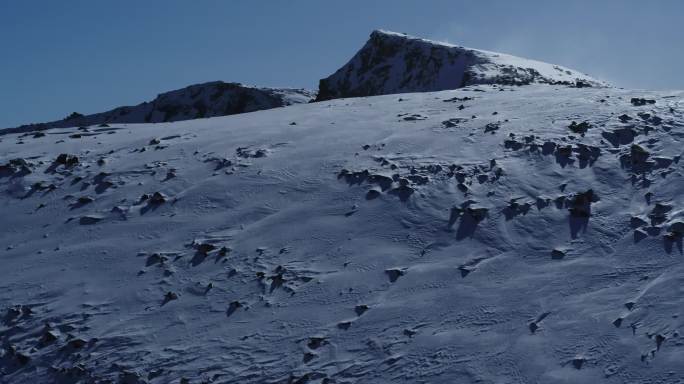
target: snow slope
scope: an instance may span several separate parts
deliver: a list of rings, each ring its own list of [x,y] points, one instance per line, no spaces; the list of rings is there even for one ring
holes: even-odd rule
[[[519,84],[544,83],[586,86],[606,86],[607,84],[571,69],[560,66],[499,53],[462,47],[440,42],[436,42],[388,31],[375,30],[363,48],[346,64],[329,77],[320,81],[317,100],[410,92],[421,92],[454,89],[469,85],[480,84]]]
[[[37,134],[0,136],[0,383],[46,382],[213,383],[679,383],[684,376],[682,327],[684,302],[682,143],[684,136],[684,92],[653,92],[543,85],[516,87],[483,85],[442,92],[378,96],[299,105],[239,115],[171,123],[47,130]]]
[[[286,106],[293,104],[310,102],[315,96],[315,92],[303,89],[277,88],[260,88],[248,86],[237,83],[227,83],[219,81],[192,85],[184,88],[159,94],[154,100],[133,106],[118,107],[110,111],[88,115],[83,115],[75,113],[62,120],[45,123],[24,125],[16,128],[0,130],[0,133],[7,132],[26,132],[54,128],[61,128],[116,123],[153,123],[186,120],[209,117],[229,115]]]

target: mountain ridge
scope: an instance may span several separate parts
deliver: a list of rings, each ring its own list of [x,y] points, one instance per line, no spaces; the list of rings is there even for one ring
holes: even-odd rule
[[[133,106],[121,106],[105,112],[85,115],[74,113],[64,119],[45,123],[27,124],[13,128],[0,129],[0,133],[25,132],[62,127],[95,125],[115,123],[138,123],[165,122],[228,115],[286,106],[293,104],[341,98],[415,92],[427,92],[461,88],[465,86],[481,84],[522,85],[535,83],[581,87],[609,85],[604,82],[565,67],[510,55],[434,41],[394,32],[379,29],[372,32],[369,39],[353,57],[333,74],[319,81],[319,91],[291,88],[267,88],[217,81],[197,84],[159,94],[154,100]]]
[[[315,92],[306,89],[258,87],[220,81],[201,83],[158,94],[153,100],[140,103],[134,106],[121,106],[108,111],[86,115],[79,114],[75,112],[61,120],[44,123],[28,124],[13,128],[1,129],[0,133],[10,133],[36,131],[52,128],[58,128],[111,124],[168,122],[229,115],[279,107],[311,101],[315,96]]]

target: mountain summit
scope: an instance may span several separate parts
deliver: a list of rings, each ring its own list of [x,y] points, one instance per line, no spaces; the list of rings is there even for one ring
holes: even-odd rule
[[[583,86],[604,86],[608,84],[571,69],[551,64],[504,54],[469,48],[417,38],[404,34],[380,30],[375,30],[360,51],[346,64],[330,76],[320,81],[317,101],[346,97],[353,97],[412,92],[427,92],[461,88],[465,86],[479,84],[524,85],[534,83],[561,84]]]

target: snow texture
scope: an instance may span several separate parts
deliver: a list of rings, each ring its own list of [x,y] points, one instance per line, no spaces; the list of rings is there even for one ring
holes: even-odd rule
[[[376,30],[362,49],[346,64],[329,77],[321,80],[317,100],[413,92],[423,92],[455,89],[474,84],[493,84],[518,85],[536,83],[561,84],[582,86],[606,86],[606,83],[564,67],[504,54],[462,47],[440,42],[435,42],[398,33]]]
[[[61,129],[0,136],[0,308],[0,382],[252,383],[677,383],[684,376],[681,310],[684,306],[682,142],[684,138],[684,92],[639,92],[606,88],[531,85],[517,87],[482,85],[441,92],[390,95],[304,104],[246,114],[171,123]]]

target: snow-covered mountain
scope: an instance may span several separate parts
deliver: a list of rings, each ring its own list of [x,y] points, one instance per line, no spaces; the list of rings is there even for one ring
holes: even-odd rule
[[[256,113],[170,123],[48,130],[31,135],[9,134],[0,138],[0,383],[47,382],[70,383],[563,383],[674,383],[684,377],[684,325],[683,184],[684,92],[652,92],[542,85],[515,87],[485,85],[440,92],[380,96],[295,105]]]
[[[153,124],[114,123],[0,135],[0,384],[19,383],[268,383],[272,384],[435,383],[680,383],[684,374],[684,249],[684,146],[684,91],[656,92],[576,85],[600,83],[575,74],[518,86],[500,80],[446,91],[373,96],[299,104],[245,114]]]
[[[518,85],[535,83],[562,84],[580,86],[604,86],[608,84],[571,69],[560,66],[499,53],[462,47],[440,42],[436,42],[388,31],[375,30],[363,47],[351,60],[332,75],[320,81],[317,100],[414,92],[438,91],[459,88],[469,85],[486,84]]]
[[[62,120],[45,123],[24,125],[20,127],[0,131],[1,132],[26,132],[52,128],[58,128],[117,123],[150,123],[167,122],[236,114],[280,107],[298,103],[305,103],[311,101],[315,96],[315,92],[303,89],[275,88],[263,88],[248,86],[237,83],[227,83],[219,81],[192,85],[184,88],[159,94],[154,100],[133,106],[118,107],[110,111],[88,115],[74,113]]]

